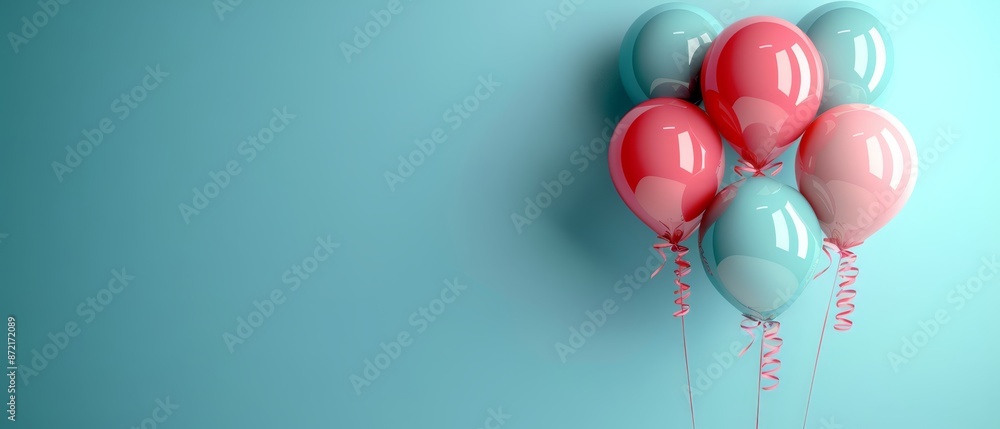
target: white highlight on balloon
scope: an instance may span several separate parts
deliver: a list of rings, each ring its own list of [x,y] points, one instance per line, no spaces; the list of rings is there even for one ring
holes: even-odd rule
[[[681,168],[690,173],[693,173],[694,167],[694,145],[691,139],[690,132],[686,131],[678,135],[678,144],[680,163]]]
[[[694,56],[701,44],[700,40],[697,38],[688,39],[688,50],[689,55],[688,62],[692,62]]]
[[[881,145],[877,137],[873,136],[866,140],[868,152],[869,164],[869,169],[870,173],[879,179],[882,179],[884,174],[884,162]]]
[[[869,84],[869,90],[872,91],[877,87],[884,75],[887,64],[887,55],[885,43],[880,34],[875,28],[871,28],[868,33],[871,37],[874,45],[875,55],[875,67],[874,74],[870,83]]]
[[[791,75],[791,66],[790,59],[786,50],[782,50],[775,54],[777,63],[778,81],[778,89],[787,96],[791,95],[792,76]]]
[[[890,168],[892,168],[892,176],[890,180],[890,186],[893,190],[897,189],[901,181],[903,170],[903,158],[899,143],[888,129],[883,129],[881,133],[882,137],[886,140],[892,161]]]
[[[797,97],[796,105],[800,104],[807,98],[811,82],[812,77],[808,68],[808,62],[805,54],[800,45],[796,43],[792,46],[792,50],[796,58],[800,71],[801,79],[798,98]]]
[[[775,240],[776,238],[775,246],[788,252],[790,248],[790,238],[788,234],[788,227],[784,216],[780,209],[772,213],[772,219],[775,229]]]
[[[785,208],[792,220],[796,231],[798,241],[797,244],[797,256],[801,259],[806,259],[808,248],[808,239],[806,231],[806,226],[790,202],[787,202]]]
[[[854,37],[855,53],[855,59],[854,70],[859,77],[864,78],[868,70],[868,60],[869,56],[868,51],[868,40],[865,35],[861,34]]]

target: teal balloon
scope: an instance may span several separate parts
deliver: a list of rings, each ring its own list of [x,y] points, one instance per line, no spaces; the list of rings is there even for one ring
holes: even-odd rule
[[[635,21],[626,33],[620,50],[619,65],[622,82],[629,97],[636,105],[651,98],[668,97],[681,99],[696,104],[701,101],[700,76],[703,61],[709,46],[723,29],[721,25],[709,12],[685,3],[667,3],[648,10]]]
[[[703,218],[698,239],[700,255],[707,274],[715,288],[735,307],[745,315],[759,321],[773,320],[790,306],[814,277],[825,260],[822,250],[823,242],[822,230],[812,209],[805,198],[791,187],[766,177],[755,177],[739,181],[722,190],[715,198]]]
[[[853,103],[872,104],[887,87],[893,70],[894,51],[887,27],[879,20],[875,11],[866,5],[849,1],[840,1],[823,5],[806,15],[797,25],[810,37],[824,61],[826,85],[819,113],[840,105]]]

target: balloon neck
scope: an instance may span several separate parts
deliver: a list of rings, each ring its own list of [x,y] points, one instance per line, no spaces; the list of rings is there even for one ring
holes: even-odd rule
[[[672,231],[667,230],[659,235],[658,238],[668,243],[673,246],[678,246],[683,240],[683,231],[679,228]]]
[[[863,243],[863,241],[849,241],[838,238],[826,238],[824,241],[824,245],[828,247],[842,257],[854,254],[850,249],[851,249]]]
[[[782,170],[783,163],[774,161],[766,162],[749,161],[742,159],[740,159],[737,166],[733,170],[742,177],[747,173],[752,174],[752,177],[758,177],[775,176]]]

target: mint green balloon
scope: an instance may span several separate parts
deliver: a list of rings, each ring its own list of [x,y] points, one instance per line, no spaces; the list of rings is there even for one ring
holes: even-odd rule
[[[620,50],[619,65],[622,82],[627,94],[636,105],[649,99],[662,97],[677,98],[696,104],[701,101],[700,76],[703,61],[710,45],[722,30],[722,25],[707,11],[687,3],[671,2],[654,7],[641,15],[631,26],[624,37]]]
[[[851,1],[839,1],[822,5],[805,16],[798,25],[810,38],[820,53],[824,63],[826,84],[819,114],[839,105],[856,103],[871,104],[887,87],[893,70],[894,52],[889,32],[871,7]]]
[[[708,276],[716,289],[735,307],[745,315],[759,321],[773,320],[790,306],[815,276],[824,260],[822,251],[823,239],[822,232],[814,212],[804,197],[791,187],[766,177],[755,177],[739,181],[722,190],[715,198],[703,217],[698,240],[701,258]]]

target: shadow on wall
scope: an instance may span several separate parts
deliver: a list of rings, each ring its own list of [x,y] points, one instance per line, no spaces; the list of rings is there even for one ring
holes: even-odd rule
[[[616,192],[609,174],[608,163],[609,140],[619,119],[634,106],[622,86],[619,70],[619,45],[607,46],[598,56],[589,69],[590,74],[581,91],[585,105],[581,110],[585,112],[589,109],[592,113],[580,116],[591,118],[603,118],[598,126],[590,124],[584,128],[597,130],[589,139],[574,143],[568,170],[573,177],[572,192],[565,196],[553,218],[554,223],[576,247],[590,258],[580,263],[597,263],[612,266],[634,266],[642,261],[631,261],[636,257],[645,258],[643,250],[653,243],[655,235],[629,211]],[[635,252],[621,252],[617,249],[635,248]]]

